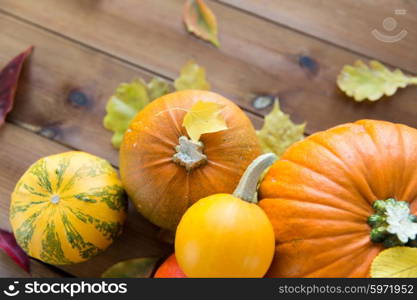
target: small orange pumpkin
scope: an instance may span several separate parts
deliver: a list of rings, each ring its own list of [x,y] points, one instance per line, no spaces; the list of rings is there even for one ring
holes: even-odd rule
[[[289,148],[283,156],[270,169],[260,187],[260,205],[269,217],[274,227],[276,239],[276,257],[269,271],[269,277],[368,277],[371,262],[385,246],[391,246],[416,243],[415,236],[407,229],[397,225],[416,223],[417,203],[417,130],[403,125],[380,121],[364,120],[354,123],[341,125],[323,132],[316,133]],[[390,222],[390,218],[394,219],[404,212],[403,219],[396,225]],[[391,215],[396,211],[402,213]]]
[[[167,258],[161,265],[157,270],[154,276],[154,278],[186,278],[186,276],[181,269],[177,262],[175,254],[173,254]]]
[[[246,168],[261,152],[255,131],[248,117],[234,103],[219,95],[208,91],[188,90],[169,94],[153,101],[135,117],[125,135],[120,151],[120,169],[123,185],[139,212],[156,225],[170,230],[174,230],[188,207],[198,200],[207,196],[218,193],[230,193],[234,190]],[[199,150],[202,155],[198,161],[181,161],[182,157],[188,158],[187,152],[176,156],[185,147],[177,147],[179,143],[189,140],[186,131],[182,124],[185,115],[197,101],[212,102],[223,105],[222,114],[226,122],[228,129],[214,133],[203,134],[200,139],[203,145]]]

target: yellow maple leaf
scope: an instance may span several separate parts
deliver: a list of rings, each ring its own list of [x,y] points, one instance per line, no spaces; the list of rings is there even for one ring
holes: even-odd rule
[[[169,87],[168,83],[161,79],[157,78],[153,78],[148,84],[142,79],[136,79],[129,83],[121,83],[117,88],[114,94],[110,98],[107,103],[106,108],[107,113],[104,118],[103,123],[105,128],[114,132],[112,139],[112,143],[115,148],[119,148],[122,142],[124,134],[128,127],[131,121],[139,111],[143,109],[149,102],[169,92]]]
[[[376,278],[417,278],[417,248],[407,247],[394,247],[385,250],[380,253],[373,261],[371,267],[371,277]]]
[[[211,133],[220,131],[224,130],[228,128],[224,118],[221,112],[223,106],[217,103],[209,102],[197,101],[192,107],[190,111],[188,111],[184,118],[182,126],[184,126],[189,136],[194,142],[198,142],[202,134]]]
[[[384,95],[389,96],[393,95],[397,90],[399,88],[404,88],[408,85],[417,84],[417,77],[410,77],[405,75],[401,70],[397,69],[393,71],[390,70],[380,62],[374,60],[370,61],[369,66],[360,60],[357,60],[353,66],[349,65],[345,65],[342,70],[337,79],[338,87],[349,96],[354,98],[358,103],[366,99],[373,101],[380,99]]]
[[[282,112],[280,109],[278,98],[276,101],[272,110],[265,118],[264,124],[261,130],[257,131],[257,135],[259,139],[262,148],[265,153],[271,152],[276,154],[277,156],[281,156],[290,145],[304,138],[305,123],[301,124],[294,124],[290,119],[289,115]]]
[[[189,60],[181,69],[179,77],[175,80],[174,85],[177,90],[196,89],[201,90],[210,90],[210,85],[208,81],[207,83],[205,69],[197,64],[193,60]]]

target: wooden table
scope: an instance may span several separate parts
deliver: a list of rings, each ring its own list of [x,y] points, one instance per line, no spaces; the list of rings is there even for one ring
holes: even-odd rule
[[[218,18],[221,45],[218,49],[186,33],[182,21],[183,0],[0,0],[0,65],[5,65],[7,61],[31,45],[35,45],[35,51],[25,65],[18,91],[15,108],[0,131],[0,228],[9,228],[8,213],[10,194],[16,182],[30,164],[42,156],[74,149],[90,152],[107,159],[118,166],[118,153],[110,144],[111,133],[103,128],[102,123],[106,102],[119,83],[138,77],[146,79],[156,75],[169,80],[176,77],[181,66],[192,57],[205,68],[214,90],[232,99],[245,110],[258,128],[262,125],[262,118],[271,108],[254,109],[253,100],[257,95],[279,96],[284,111],[290,114],[295,122],[307,121],[307,134],[342,123],[363,118],[385,119],[417,127],[417,87],[402,89],[393,97],[374,103],[356,103],[342,94],[336,87],[335,80],[343,65],[352,63],[357,59],[375,58],[392,67],[399,67],[409,74],[417,74],[417,1],[395,0],[297,0],[206,0]],[[121,260],[144,256],[162,256],[171,253],[172,247],[161,239],[159,230],[131,209],[124,234],[104,253],[86,263],[59,268],[32,261],[33,276],[75,276],[90,277],[99,276],[104,269]],[[28,276],[0,252],[0,276]],[[381,42],[370,33],[374,29],[392,35],[407,29],[406,37],[394,43]],[[391,16],[399,23],[394,31],[388,33],[383,27],[383,20]],[[406,14],[398,14],[398,9],[406,10]]]

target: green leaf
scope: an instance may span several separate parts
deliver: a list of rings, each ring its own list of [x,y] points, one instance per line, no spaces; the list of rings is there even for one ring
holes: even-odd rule
[[[197,64],[192,60],[189,60],[182,68],[180,73],[180,77],[176,79],[174,85],[177,90],[196,89],[203,90],[210,90],[210,85],[208,81],[207,83],[205,69]]]
[[[140,258],[132,259],[120,262],[114,265],[105,271],[101,276],[103,278],[150,278],[155,270],[159,258],[149,257],[144,258]]]
[[[371,267],[371,277],[376,278],[417,278],[417,248],[405,247],[394,247],[385,250],[380,253],[373,261]]]
[[[192,141],[198,142],[202,134],[209,133],[217,132],[228,128],[224,118],[221,114],[221,110],[223,109],[223,106],[216,103],[199,101],[194,104],[185,116],[182,124],[185,128]]]
[[[166,81],[161,79],[157,77],[154,77],[147,85],[149,98],[151,101],[156,99],[170,92],[170,85]]]
[[[390,70],[380,62],[373,60],[369,62],[369,67],[359,59],[353,66],[349,65],[345,65],[338,77],[337,82],[339,88],[349,96],[360,102],[366,99],[373,101],[380,99],[384,95],[389,96],[393,95],[397,90],[399,88],[404,88],[408,85],[417,84],[417,77],[411,77],[404,75],[402,71],[398,69],[392,71]]]
[[[304,136],[305,123],[301,124],[294,124],[290,119],[289,115],[283,113],[280,109],[278,98],[276,100],[273,109],[265,118],[264,124],[261,130],[257,131],[257,135],[259,139],[262,148],[265,153],[271,152],[276,154],[277,156],[281,156],[289,146],[298,141],[302,140]]]
[[[183,17],[187,30],[202,39],[210,42],[217,47],[221,46],[220,45],[218,39],[218,32],[217,21],[215,16],[211,10],[205,3],[203,0],[186,0],[184,8],[184,15]]]
[[[106,115],[103,122],[105,128],[114,132],[112,139],[112,143],[115,148],[119,148],[122,142],[124,134],[128,127],[131,121],[139,111],[143,109],[149,102],[168,93],[169,91],[169,84],[166,82],[158,78],[154,78],[147,84],[141,79],[134,80],[130,83],[121,83],[116,90],[115,94],[111,96],[106,106]]]

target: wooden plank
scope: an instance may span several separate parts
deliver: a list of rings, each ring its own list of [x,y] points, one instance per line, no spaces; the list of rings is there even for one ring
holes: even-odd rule
[[[14,110],[8,119],[53,139],[72,147],[96,154],[111,161],[114,165],[118,165],[118,152],[112,147],[110,142],[112,133],[102,127],[102,121],[105,114],[105,104],[120,82],[126,82],[140,76],[146,80],[150,80],[151,74],[72,42],[6,16],[0,15],[0,65],[4,65],[7,61],[27,47],[32,44],[36,45],[34,52],[25,66],[19,86]],[[252,114],[250,117],[256,126],[260,127],[263,122],[261,118]],[[1,28],[8,28],[7,32]]]
[[[219,50],[186,33],[181,20],[183,0],[143,0],[139,2],[134,0],[112,1],[108,0],[96,1],[64,1],[44,0],[39,2],[0,0],[1,9],[33,23],[121,58],[131,63],[154,71],[171,78],[175,77],[180,67],[190,58],[194,58],[206,68],[215,90],[238,101],[246,108],[264,114],[268,112],[270,108],[257,111],[251,106],[251,99],[258,94],[279,95],[284,111],[290,113],[296,122],[307,121],[307,132],[310,133],[342,123],[364,118],[381,119],[403,123],[417,127],[417,113],[414,100],[417,96],[417,89],[411,88],[400,91],[394,98],[376,103],[356,103],[344,96],[336,87],[335,80],[342,66],[362,57],[340,48],[255,17],[218,3],[209,2],[220,23],[220,38],[222,45]],[[73,58],[66,62],[65,51],[58,52],[49,46],[44,53],[50,53],[49,57],[43,57],[42,61],[49,60],[54,65],[60,60],[60,69],[52,68],[57,74],[65,63],[71,64],[77,71],[72,79],[76,81],[91,64],[78,58],[76,65]],[[102,88],[106,83],[105,76],[109,73],[97,72],[94,68],[96,82],[93,88]],[[13,39],[37,42],[32,36],[22,36],[15,34]],[[34,60],[41,60],[39,51],[34,56]],[[8,30],[7,35],[13,35],[14,30]],[[36,43],[42,49],[42,43]]]
[[[8,215],[10,195],[16,183],[20,177],[32,163],[41,157],[70,150],[66,147],[8,123],[0,129],[0,174],[7,174],[7,176],[0,176],[0,205],[1,221],[0,226],[4,227],[8,226]],[[71,274],[81,277],[97,277],[106,269],[115,263],[126,259],[145,256],[162,256],[167,254],[172,251],[171,247],[156,240],[159,229],[147,221],[141,216],[131,207],[129,210],[129,216],[122,236],[107,250],[101,254],[87,262],[80,264],[68,266],[59,266],[59,268]]]
[[[281,24],[365,55],[385,62],[417,74],[417,57],[415,53],[415,46],[417,42],[417,2],[405,0],[381,0],[377,1],[371,0],[354,1],[350,0],[300,0],[296,1],[290,0],[218,0],[251,13],[256,14],[276,23]],[[378,40],[372,33],[373,29],[379,31]],[[407,35],[402,39],[403,33]]]
[[[55,272],[46,265],[34,260],[31,260],[31,273],[29,274],[24,271],[14,262],[2,251],[0,251],[0,278],[6,278],[4,277],[13,278],[27,278],[34,277],[41,278],[62,277],[62,274]]]

